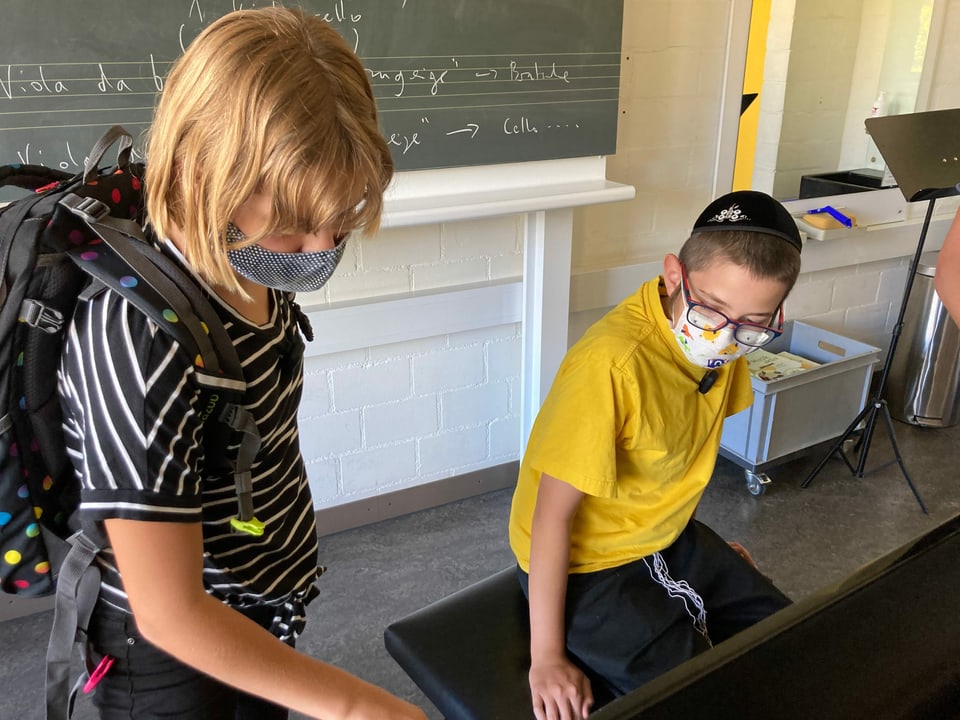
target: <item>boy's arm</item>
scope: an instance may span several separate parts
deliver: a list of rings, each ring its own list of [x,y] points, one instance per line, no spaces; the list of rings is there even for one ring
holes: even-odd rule
[[[593,700],[589,679],[567,659],[565,647],[565,602],[569,556],[571,524],[584,494],[567,483],[543,473],[541,477],[531,528],[529,592],[531,635],[531,660],[530,681],[534,712],[538,720],[546,718],[586,718]]]
[[[942,302],[955,322],[960,324],[960,208],[957,213],[948,231],[937,259],[934,282],[936,290]]]
[[[147,640],[185,663],[225,683],[316,718],[362,720],[426,720],[421,710],[346,672],[294,650],[249,619],[209,595],[202,586],[202,536],[200,523],[179,523],[110,519],[104,521],[138,628]]]

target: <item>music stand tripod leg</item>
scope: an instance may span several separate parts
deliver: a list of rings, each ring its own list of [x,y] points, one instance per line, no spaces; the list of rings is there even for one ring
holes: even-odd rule
[[[871,410],[869,419],[865,426],[861,439],[861,447],[859,453],[857,466],[853,471],[855,476],[859,478],[863,478],[865,474],[865,469],[866,461],[872,441],[878,414],[882,405],[885,407],[885,402],[879,398],[871,402]]]
[[[905,467],[896,439],[892,422],[886,402],[882,402],[882,412],[896,460],[909,486],[921,508],[924,514],[929,514],[926,506],[921,497],[908,472]]]
[[[864,407],[858,415],[848,426],[842,434],[837,439],[831,447],[823,456],[816,466],[804,480],[801,484],[802,489],[808,487],[816,476],[831,457],[840,450],[843,444],[847,439],[856,429],[867,415],[874,411],[872,403]],[[840,451],[840,455],[852,473],[855,470],[844,453]]]

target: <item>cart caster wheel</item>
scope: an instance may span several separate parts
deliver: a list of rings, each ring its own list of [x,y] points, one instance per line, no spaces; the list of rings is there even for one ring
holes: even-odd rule
[[[745,470],[746,486],[749,493],[754,496],[759,496],[764,494],[766,487],[772,480],[766,474],[762,473],[757,474],[749,470]]]
[[[859,442],[859,438],[850,437],[843,441],[841,448],[843,455],[849,458],[852,457],[857,457],[860,445]]]

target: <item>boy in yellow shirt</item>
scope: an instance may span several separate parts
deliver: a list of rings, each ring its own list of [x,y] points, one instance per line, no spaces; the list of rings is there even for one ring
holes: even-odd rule
[[[648,282],[592,326],[567,353],[534,424],[521,465],[510,516],[510,544],[518,560],[520,580],[530,604],[532,663],[529,676],[534,712],[538,720],[586,718],[595,697],[619,696],[787,605],[790,600],[759,573],[742,546],[727,543],[692,517],[713,471],[724,418],[748,407],[753,399],[744,354],[777,338],[783,326],[782,304],[799,274],[801,239],[794,220],[777,200],[756,191],[737,191],[711,202],[695,223],[692,234],[677,255],[666,255],[663,275]]]

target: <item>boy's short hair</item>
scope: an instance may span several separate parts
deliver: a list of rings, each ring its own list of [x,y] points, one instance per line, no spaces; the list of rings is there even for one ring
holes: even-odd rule
[[[166,237],[174,224],[184,234],[186,259],[210,283],[242,292],[225,253],[227,224],[240,205],[256,192],[272,198],[272,213],[263,232],[248,239],[251,244],[269,235],[330,229],[337,236],[360,230],[371,234],[378,230],[385,188],[393,175],[393,162],[378,124],[376,106],[368,75],[356,54],[329,24],[317,17],[292,8],[268,7],[231,12],[210,25],[191,43],[169,73],[148,135],[146,189],[148,219],[159,236]]]
[[[735,191],[712,201],[699,216],[688,239],[679,251],[679,259],[689,271],[702,270],[717,260],[724,260],[745,268],[756,278],[772,278],[783,282],[789,292],[799,275],[802,241],[795,221],[782,204],[767,194],[756,191]]]

